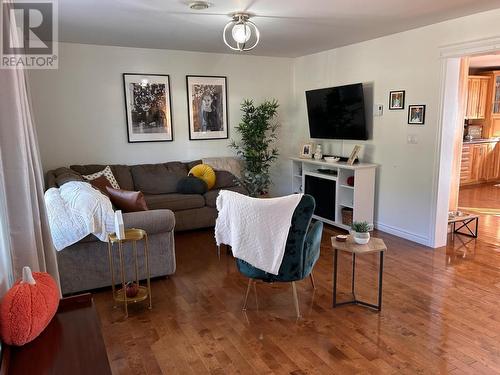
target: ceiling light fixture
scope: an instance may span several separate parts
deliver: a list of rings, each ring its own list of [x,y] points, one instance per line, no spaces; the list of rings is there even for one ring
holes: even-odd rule
[[[209,2],[205,1],[195,1],[188,4],[190,9],[199,11],[200,10],[204,10],[210,7],[211,5]]]
[[[223,36],[224,43],[233,50],[242,52],[251,50],[255,48],[259,42],[260,38],[260,33],[257,27],[253,22],[249,20],[250,15],[246,13],[238,13],[233,15],[233,19],[224,27]],[[228,41],[229,32],[230,32],[233,43]]]

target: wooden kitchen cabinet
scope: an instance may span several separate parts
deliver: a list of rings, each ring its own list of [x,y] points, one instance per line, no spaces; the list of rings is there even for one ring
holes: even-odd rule
[[[469,76],[468,81],[467,103],[466,114],[465,119],[485,119],[487,111],[488,97],[490,82],[491,78],[488,76]]]
[[[472,182],[471,175],[471,146],[473,145],[466,145],[464,144],[462,148],[461,168],[460,173],[460,185],[463,185],[468,184]]]
[[[482,136],[485,138],[489,138],[500,137],[500,71],[492,71],[490,72],[481,73],[483,77],[488,78],[488,91],[486,99],[486,110],[484,118]],[[471,95],[476,95],[478,84],[474,84],[470,90],[472,91]],[[469,109],[467,106],[467,113]],[[476,77],[475,75],[470,77]]]
[[[471,178],[472,182],[476,183],[485,182],[486,180],[486,162],[485,164],[487,154],[488,146],[487,144],[475,144],[472,149],[471,170]]]
[[[492,142],[490,143],[464,144],[462,150],[462,156],[460,176],[460,185],[474,184],[492,181],[500,180],[500,142]]]

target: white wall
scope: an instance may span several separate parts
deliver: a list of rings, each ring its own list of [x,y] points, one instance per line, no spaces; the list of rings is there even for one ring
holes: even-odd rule
[[[365,142],[320,141],[326,153],[348,155],[355,144],[360,143],[365,147],[361,159],[380,164],[377,177],[376,222],[380,229],[424,244],[431,244],[433,203],[438,170],[439,110],[442,95],[440,91],[442,74],[441,70],[440,47],[444,45],[500,35],[500,10],[494,10],[316,54],[292,59],[109,47],[62,44],[58,71],[31,71],[31,83],[44,169],[75,163],[106,162],[137,163],[192,159],[205,156],[232,155],[226,141],[188,141],[185,74],[228,75],[230,136],[234,136],[234,127],[240,119],[239,104],[245,96],[259,100],[275,96],[281,104],[280,158],[274,170],[274,194],[290,193],[290,164],[287,158],[297,155],[301,143],[309,139],[304,90],[358,82],[366,83],[369,118],[373,103],[384,104],[384,117],[372,118],[373,138]],[[127,144],[122,79],[122,72],[159,73],[171,75],[174,134],[175,141],[168,143]],[[407,104],[427,104],[426,124],[420,127],[407,125]],[[406,89],[406,107],[404,111],[388,111],[389,90]],[[419,144],[407,144],[407,135],[417,135]]]
[[[245,98],[252,98],[259,102],[267,98],[277,98],[281,105],[280,113],[286,114],[288,100],[291,90],[291,59],[222,54],[187,52],[60,43],[59,69],[53,71],[41,70],[29,72],[35,118],[37,125],[43,166],[45,170],[72,164],[101,163],[130,163],[160,162],[172,160],[191,160],[202,157],[233,155],[233,151],[227,147],[229,140],[189,141],[186,87],[186,74],[227,76],[230,137],[236,136],[234,128],[241,118],[240,103]],[[127,140],[126,121],[122,73],[170,74],[174,142],[128,144]],[[280,121],[286,126],[287,116],[281,116]]]
[[[362,82],[373,88],[373,104],[380,103],[384,105],[384,115],[373,119],[373,139],[365,142],[354,141],[344,142],[344,151],[340,141],[316,141],[322,144],[328,153],[349,155],[354,144],[363,144],[365,151],[364,160],[380,164],[377,183],[376,221],[380,229],[426,244],[430,244],[431,234],[432,198],[437,169],[438,155],[437,149],[439,136],[438,121],[440,100],[441,74],[440,47],[448,44],[500,35],[500,10],[495,10],[357,44],[302,57],[295,60],[293,73],[292,126],[290,148],[286,151],[291,155],[298,153],[297,145],[308,137],[304,90],[351,83]],[[407,126],[407,104],[427,104],[425,126]],[[405,111],[388,111],[389,90],[406,89]],[[417,135],[419,144],[407,144],[407,135]]]

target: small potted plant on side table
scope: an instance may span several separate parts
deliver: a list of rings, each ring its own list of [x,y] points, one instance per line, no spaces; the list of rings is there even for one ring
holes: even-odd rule
[[[363,245],[368,243],[370,239],[370,235],[369,230],[371,229],[369,224],[366,221],[362,222],[356,222],[356,221],[352,223],[351,229],[351,233],[350,233],[356,243],[359,244]]]

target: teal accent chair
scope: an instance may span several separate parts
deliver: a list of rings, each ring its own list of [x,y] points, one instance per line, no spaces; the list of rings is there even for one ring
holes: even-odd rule
[[[315,286],[312,270],[320,254],[320,247],[323,228],[323,222],[317,221],[311,226],[311,221],[315,206],[315,201],[313,197],[309,195],[304,195],[293,213],[291,225],[288,235],[283,260],[278,275],[274,275],[253,267],[248,263],[240,259],[235,259],[239,272],[249,278],[243,309],[246,310],[248,297],[252,284],[255,291],[255,284],[257,280],[269,283],[276,282],[291,282],[294,301],[297,317],[300,317],[300,312],[296,287],[295,282],[310,277],[313,289]]]

